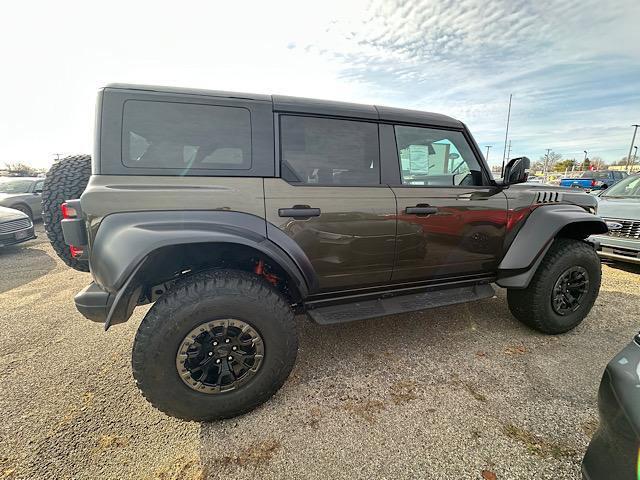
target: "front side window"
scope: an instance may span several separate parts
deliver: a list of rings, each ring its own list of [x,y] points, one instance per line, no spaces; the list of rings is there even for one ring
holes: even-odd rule
[[[459,132],[420,127],[400,126],[395,126],[396,141],[400,165],[402,185],[431,186],[457,186],[480,185],[482,181],[481,168],[464,136]]]
[[[251,128],[250,113],[246,108],[194,104],[130,100],[125,103],[123,115],[123,139],[122,154],[123,164],[128,167],[179,169],[183,171],[191,169],[240,169],[245,170],[251,168]]]
[[[282,177],[290,183],[299,184],[334,185],[380,185],[378,134],[377,124],[364,122],[324,118],[292,116],[283,116],[280,123],[281,135],[281,157]]]

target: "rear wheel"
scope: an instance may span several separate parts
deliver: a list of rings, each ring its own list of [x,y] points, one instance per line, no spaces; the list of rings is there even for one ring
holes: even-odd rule
[[[71,254],[69,247],[64,241],[61,224],[62,216],[60,208],[61,204],[67,200],[78,199],[85,189],[91,174],[91,155],[76,155],[64,158],[54,164],[47,173],[43,186],[42,199],[43,216],[44,226],[49,240],[58,256],[69,266],[77,270],[88,272],[89,266],[87,261],[74,258]]]
[[[137,332],[132,355],[133,374],[142,393],[152,405],[169,415],[186,420],[207,421],[232,417],[250,411],[267,400],[281,387],[293,367],[297,353],[298,343],[293,312],[279,292],[257,276],[242,271],[220,270],[195,275],[179,284],[159,299],[147,314]]]
[[[514,316],[528,326],[544,333],[557,334],[566,332],[579,325],[592,308],[599,291],[601,279],[601,266],[599,257],[591,246],[579,240],[560,238],[555,240],[526,289],[509,289],[507,295],[509,307]]]

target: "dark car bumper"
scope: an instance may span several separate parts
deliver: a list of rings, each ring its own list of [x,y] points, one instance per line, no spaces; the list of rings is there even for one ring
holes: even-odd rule
[[[17,244],[33,239],[37,238],[35,232],[33,224],[31,227],[24,229],[2,234],[0,234],[0,247],[2,247]]]
[[[595,235],[588,238],[599,243],[597,250],[598,255],[602,258],[606,259],[626,262],[640,264],[640,239],[621,237],[617,237],[609,235]]]
[[[582,464],[583,478],[589,480],[637,480],[640,476],[639,452],[640,442],[640,337],[636,337],[634,341],[627,345],[607,366],[599,388],[598,401],[600,421],[598,429],[594,435],[588,448]]]

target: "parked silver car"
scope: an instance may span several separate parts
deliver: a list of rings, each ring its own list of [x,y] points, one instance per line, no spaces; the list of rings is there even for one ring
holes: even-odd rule
[[[41,195],[44,182],[44,178],[28,177],[0,177],[0,206],[16,209],[24,213],[33,220],[41,219],[42,215],[42,200]]]
[[[598,254],[603,258],[640,264],[640,173],[628,177],[601,193],[598,197],[598,213],[606,222],[609,229],[608,234],[592,236],[592,239],[600,243]]]
[[[34,226],[32,220],[24,213],[15,209],[0,207],[0,247],[20,243],[35,238]]]

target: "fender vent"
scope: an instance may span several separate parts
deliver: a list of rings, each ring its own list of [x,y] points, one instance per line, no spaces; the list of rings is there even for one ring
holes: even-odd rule
[[[545,191],[541,191],[537,193],[535,204],[536,203],[543,204],[554,203],[558,203],[563,201],[563,192]]]

